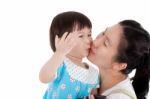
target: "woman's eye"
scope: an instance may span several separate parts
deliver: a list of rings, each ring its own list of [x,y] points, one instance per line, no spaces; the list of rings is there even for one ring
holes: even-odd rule
[[[104,44],[106,46],[108,46],[108,41],[105,41]]]
[[[102,34],[98,35],[96,38],[97,40],[100,36],[101,37]]]
[[[104,46],[106,46],[106,42],[104,42]]]
[[[103,35],[105,35],[104,31],[102,34]]]
[[[104,36],[104,32],[102,32],[98,37]]]

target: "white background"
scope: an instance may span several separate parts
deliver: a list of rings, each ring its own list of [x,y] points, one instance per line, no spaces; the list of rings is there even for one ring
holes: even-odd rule
[[[150,32],[150,17],[148,14],[148,9],[150,9],[150,5],[149,0],[94,0],[63,0],[53,0],[55,1],[49,0],[1,0],[0,3],[0,99],[41,99],[45,90],[47,85],[41,83],[38,78],[39,72],[41,67],[49,58],[52,54],[49,44],[49,29],[51,22],[52,18],[57,14],[61,12],[68,11],[78,11],[88,16],[91,20],[93,24],[93,39],[96,35],[107,27],[117,23],[119,21],[125,19],[134,19],[138,21]]]

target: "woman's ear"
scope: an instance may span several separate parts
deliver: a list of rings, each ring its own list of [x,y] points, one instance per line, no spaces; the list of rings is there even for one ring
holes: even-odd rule
[[[121,70],[125,69],[127,67],[127,63],[114,63],[113,65],[113,69],[120,71]]]

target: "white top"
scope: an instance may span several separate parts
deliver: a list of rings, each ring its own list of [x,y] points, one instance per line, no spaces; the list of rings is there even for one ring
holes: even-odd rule
[[[108,97],[105,99],[137,99],[135,93],[131,82],[129,78],[126,79],[117,84],[111,88],[102,93],[102,95],[104,95]],[[132,98],[127,94],[125,93],[128,93],[132,96],[136,98]],[[117,92],[113,92],[116,90],[120,90]]]
[[[90,66],[89,67],[88,69],[83,68],[79,66],[78,66],[71,61],[70,59],[66,58],[65,58],[64,62],[66,65],[67,66],[66,69],[68,73],[72,78],[80,81],[84,83],[94,84],[98,83],[96,84],[100,83],[98,81],[99,77],[98,74],[99,76],[98,69],[97,71],[94,67]]]

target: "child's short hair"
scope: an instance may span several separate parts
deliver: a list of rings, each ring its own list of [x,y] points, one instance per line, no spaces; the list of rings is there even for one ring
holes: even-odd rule
[[[62,36],[65,32],[69,32],[69,33],[74,31],[75,30],[80,30],[84,28],[85,27],[90,28],[91,30],[92,26],[91,22],[88,17],[78,12],[70,11],[67,12],[64,12],[57,15],[56,15],[52,21],[51,26],[49,31],[50,35],[49,34],[50,38],[50,44],[53,51],[56,51],[55,42],[55,36],[58,35],[58,37],[62,37]]]

